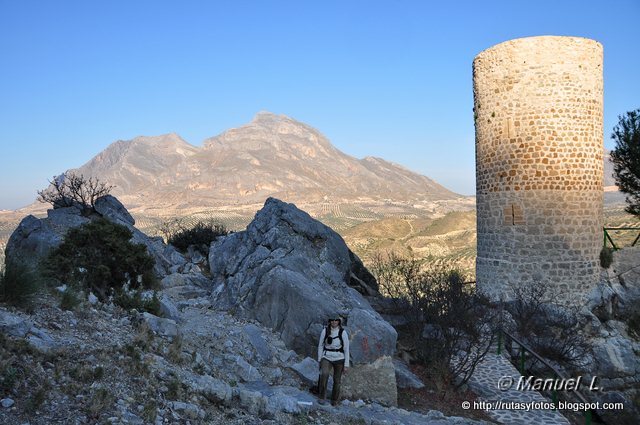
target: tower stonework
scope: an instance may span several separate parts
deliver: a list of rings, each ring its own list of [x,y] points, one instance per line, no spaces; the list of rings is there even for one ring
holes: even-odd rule
[[[602,244],[603,202],[603,50],[601,44],[589,39],[573,37],[543,36],[511,40],[492,47],[478,54],[473,62],[474,112],[476,135],[477,255],[476,277],[479,290],[495,299],[513,297],[511,288],[527,284],[548,283],[560,291],[565,301],[579,301],[598,283],[600,271],[599,256]]]

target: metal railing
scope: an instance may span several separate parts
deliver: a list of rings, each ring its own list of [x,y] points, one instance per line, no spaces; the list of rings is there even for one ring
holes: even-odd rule
[[[611,243],[611,249],[616,250],[621,249],[615,243],[609,232],[612,231],[634,231],[639,233],[635,238],[631,244],[631,246],[635,246],[640,239],[640,227],[603,227],[603,246],[607,248],[607,242]]]
[[[502,340],[507,338],[518,345],[520,347],[519,354],[519,366],[518,370],[522,376],[525,376],[526,371],[525,367],[526,361],[526,353],[528,353],[534,358],[545,366],[558,378],[564,381],[568,380],[568,377],[558,370],[530,348],[527,344],[523,342],[502,328],[498,330],[497,352],[498,356],[502,354],[502,346],[506,342]],[[585,421],[585,425],[591,425],[592,421],[592,414],[591,410],[585,410],[584,415]],[[577,389],[571,393],[576,395],[580,402],[584,403],[586,405],[590,404],[582,394],[580,394]],[[552,400],[557,409],[558,406],[558,391],[554,388],[552,391]]]

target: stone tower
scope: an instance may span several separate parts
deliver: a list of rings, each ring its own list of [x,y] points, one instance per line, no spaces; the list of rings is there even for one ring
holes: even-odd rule
[[[478,288],[493,298],[511,298],[511,286],[547,282],[559,289],[566,301],[576,301],[584,297],[599,279],[599,255],[602,245],[603,197],[603,47],[596,41],[575,37],[542,36],[511,40],[492,47],[480,53],[473,62],[474,112],[476,135],[477,252],[476,275]]]

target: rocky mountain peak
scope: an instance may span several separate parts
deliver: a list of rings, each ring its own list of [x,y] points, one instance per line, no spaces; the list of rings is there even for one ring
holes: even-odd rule
[[[254,117],[251,122],[253,123],[265,125],[263,124],[271,124],[286,120],[291,122],[291,119],[285,115],[281,114],[280,115],[267,111],[259,111]]]
[[[189,144],[176,133],[173,132],[171,133],[155,136],[138,136],[130,141],[133,144],[142,144],[154,146],[161,145],[181,145],[185,144],[187,145]]]
[[[317,130],[307,125],[285,115],[278,115],[264,110],[255,115],[251,122],[240,127],[231,129],[219,135],[204,141],[203,148],[208,149],[231,149],[241,151],[261,150],[267,147],[272,150],[278,150],[299,149],[307,147],[314,147],[326,153],[335,151],[330,142]]]
[[[269,196],[281,197],[289,201],[319,202],[329,197],[336,202],[365,198],[369,199],[424,200],[453,199],[458,196],[428,178],[378,158],[356,159],[336,149],[327,138],[314,128],[287,116],[264,111],[255,115],[252,121],[205,140],[202,147],[192,146],[175,133],[153,136],[140,136],[128,141],[117,141],[80,168],[71,171],[98,178],[115,186],[113,193],[129,206],[152,205],[156,208],[217,205],[230,203],[242,205],[261,203]]]

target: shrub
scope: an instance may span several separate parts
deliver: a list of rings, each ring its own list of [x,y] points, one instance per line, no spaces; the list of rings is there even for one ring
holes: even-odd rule
[[[165,394],[165,398],[169,400],[179,400],[184,392],[182,382],[174,375],[167,384],[167,391]]]
[[[104,388],[97,388],[92,391],[91,397],[86,407],[87,411],[91,419],[96,419],[103,413],[109,409],[115,402],[116,398],[108,389]]]
[[[133,288],[138,288],[153,280],[145,276],[151,275],[155,260],[148,254],[144,245],[131,243],[132,232],[125,226],[113,223],[103,218],[99,218],[83,225],[69,230],[60,246],[53,250],[43,262],[43,270],[45,275],[70,285],[74,285],[92,292],[102,301],[106,300],[113,292],[126,286]]]
[[[13,390],[15,385],[18,378],[19,370],[14,367],[10,365],[3,366],[5,365],[0,364],[0,397],[9,394]]]
[[[494,329],[495,313],[490,308],[488,300],[466,285],[463,274],[458,270],[443,265],[426,270],[414,284],[415,300],[413,304],[418,306],[421,317],[421,333],[418,346],[418,354],[425,364],[432,365],[432,369],[442,371],[443,375],[441,379],[447,379],[447,371],[450,380],[458,387],[468,381],[476,367],[488,352],[494,339]],[[428,324],[433,332],[425,332],[424,324]]]
[[[183,341],[182,337],[179,333],[172,341],[167,350],[167,357],[175,364],[181,364],[183,359],[182,357]]]
[[[610,267],[613,261],[613,249],[608,247],[603,247],[600,253],[600,264],[602,268],[607,269]]]
[[[35,297],[41,288],[41,279],[37,272],[27,265],[23,263],[14,261],[8,261],[5,270],[0,273],[0,301],[19,307],[29,307]]]
[[[485,299],[467,286],[463,274],[459,271],[447,265],[427,266],[418,260],[410,259],[392,253],[385,256],[378,256],[375,260],[372,269],[378,281],[381,293],[393,298],[408,322],[408,326],[401,331],[403,339],[411,343],[418,361],[438,373],[439,383],[448,383],[459,386],[468,381],[476,366],[486,355],[493,340],[493,327],[494,316]]]
[[[149,400],[144,402],[143,409],[141,413],[141,417],[148,423],[155,423],[157,415],[157,402],[153,400]]]
[[[223,225],[209,221],[198,221],[190,228],[178,223],[178,229],[170,234],[168,238],[168,243],[172,245],[182,252],[186,252],[189,246],[193,246],[201,252],[205,254],[208,252],[210,244],[220,236],[224,236],[228,234],[227,230]]]
[[[78,307],[81,302],[81,300],[78,294],[75,290],[68,286],[61,294],[60,303],[60,308],[64,310],[70,310],[70,311],[74,310]]]
[[[131,292],[121,289],[122,290],[117,290],[113,299],[113,303],[127,310],[135,309],[141,312],[147,312],[157,316],[161,316],[161,307],[159,298],[157,297],[157,293],[154,292],[152,297],[148,298],[143,298],[140,291],[131,291]]]
[[[511,329],[534,351],[543,357],[567,366],[581,367],[588,360],[590,346],[583,334],[579,332],[579,324],[577,320],[579,316],[579,306],[561,305],[557,300],[561,299],[560,295],[549,283],[537,283],[513,288],[514,300],[506,305],[515,322],[515,328]]]
[[[154,340],[154,333],[146,322],[142,321],[138,326],[135,334],[132,341],[134,345],[131,347],[139,347],[142,351],[147,351],[152,348]]]

